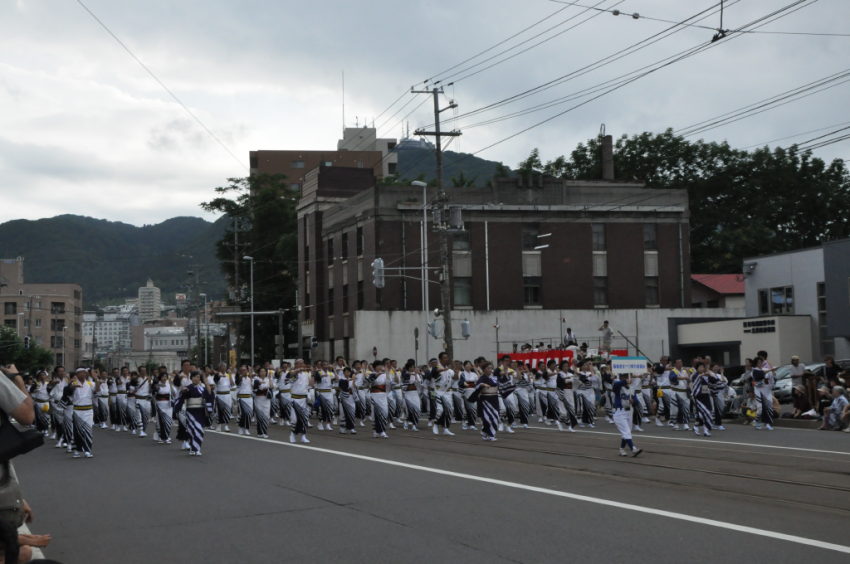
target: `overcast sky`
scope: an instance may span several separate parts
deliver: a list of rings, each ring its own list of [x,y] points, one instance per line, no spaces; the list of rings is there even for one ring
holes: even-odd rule
[[[159,1],[83,0],[93,13],[239,158],[235,160],[74,0],[6,0],[0,10],[0,221],[78,214],[142,225],[181,215],[209,217],[197,206],[229,177],[245,175],[250,149],[335,149],[342,129],[341,72],[345,71],[345,124],[370,122],[410,87],[483,51],[549,15],[555,15],[512,40],[455,70],[463,69],[543,32],[539,37],[468,72],[473,72],[563,31],[545,43],[445,89],[465,113],[557,78],[669,28],[671,24],[567,6],[547,0],[461,0]],[[514,166],[537,146],[544,161],[570,152],[576,144],[597,134],[602,122],[614,136],[685,127],[845,69],[850,37],[752,34],[721,43],[485,151],[478,156]],[[850,121],[850,83],[701,135],[740,147]],[[460,121],[460,127],[500,116],[588,88],[711,39],[710,29],[688,28],[633,55],[524,100]],[[850,34],[850,1],[810,0],[806,7],[760,30]],[[713,0],[585,0],[581,3],[677,22],[713,6]],[[472,153],[586,100],[581,100],[468,131],[450,148]],[[724,27],[735,28],[789,4],[794,0],[727,0]],[[392,120],[386,120],[414,95],[409,94],[376,122],[381,136],[400,137],[400,118],[425,99],[421,95]],[[432,105],[426,102],[408,118],[412,129],[432,123]],[[825,159],[850,157],[850,140],[815,151]],[[719,15],[699,23],[717,28]],[[807,140],[818,133],[778,143]]]

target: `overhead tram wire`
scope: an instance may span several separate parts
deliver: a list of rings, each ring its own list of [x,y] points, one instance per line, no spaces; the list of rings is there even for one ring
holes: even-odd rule
[[[486,67],[456,79],[451,82],[456,83],[476,75],[496,66],[539,46],[601,15],[601,13],[596,14],[529,47],[521,51],[494,63]],[[452,74],[434,83],[435,84],[446,81],[462,73],[475,68],[481,65],[515,49],[584,14],[591,10],[586,9],[585,10],[550,28],[524,41],[493,56]],[[619,5],[626,0],[619,0],[613,5]],[[610,0],[602,0],[596,4],[597,6]]]
[[[665,34],[671,35],[681,30],[681,25],[690,20],[700,21],[719,12],[719,2],[667,29],[654,34],[640,41],[585,66],[537,86],[474,110],[458,115],[459,120],[509,104],[549,89],[623,58],[617,56],[632,50],[627,56],[644,48],[662,39]],[[742,0],[734,0],[733,5]],[[425,127],[433,127],[432,123]],[[636,48],[646,43],[643,47]]]
[[[717,41],[711,41],[696,47],[687,50],[675,59],[658,66],[607,90],[603,93],[534,124],[465,156],[462,160],[476,155],[544,124],[619,89],[661,69],[718,45],[742,36],[736,32],[742,29],[746,29],[754,26],[759,27],[780,19],[808,5],[807,2],[813,3],[818,0],[795,0],[795,1],[764,16],[758,18],[732,31],[730,35]]]
[[[812,95],[850,81],[850,68],[792,89],[715,117],[680,129],[675,132],[683,137],[692,136],[737,121]]]
[[[81,0],[76,0],[116,41],[126,51],[187,113],[244,169],[249,170],[239,158],[217,137],[152,71],[101,21]]]
[[[761,31],[754,30],[750,31],[744,31],[741,33],[762,34],[789,35],[816,36],[850,37],[850,34],[838,33],[804,32],[774,31]],[[638,17],[620,12],[613,15],[621,15],[625,17],[631,17],[634,19],[647,20],[668,23],[676,23],[675,21],[647,16],[642,14],[637,14]],[[684,24],[685,26],[698,28],[717,32],[717,28],[702,25],[690,24]],[[582,6],[576,3],[567,2],[564,0],[547,0],[550,2],[558,4],[568,4],[576,6]],[[598,10],[605,11],[613,14],[616,10],[596,8],[591,8]]]
[[[753,144],[748,146],[743,147],[743,150],[747,150],[756,147],[761,147],[777,141],[780,141],[802,136],[805,135],[844,125],[850,124],[850,121],[848,121],[816,129],[787,136]]]

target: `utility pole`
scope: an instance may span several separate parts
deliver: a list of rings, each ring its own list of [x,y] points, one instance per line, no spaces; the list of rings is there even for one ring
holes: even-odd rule
[[[296,305],[297,336],[296,359],[302,358],[302,326],[301,317],[300,294],[300,289],[296,287],[295,299]]]
[[[441,281],[442,313],[444,320],[444,328],[445,350],[448,354],[450,360],[454,359],[451,308],[451,263],[449,255],[449,240],[450,234],[447,230],[446,220],[448,219],[448,197],[444,191],[442,164],[442,137],[456,137],[461,135],[460,131],[441,132],[440,123],[440,113],[458,106],[453,100],[446,108],[439,109],[439,95],[443,93],[442,87],[435,87],[430,90],[418,91],[410,90],[416,94],[433,94],[435,125],[435,130],[431,132],[420,130],[415,131],[415,135],[434,136],[436,141],[437,185],[439,192],[437,206],[440,210],[440,223],[438,227],[440,236]]]
[[[232,247],[234,256],[233,258],[234,266],[234,299],[233,301],[241,305],[242,299],[239,274],[240,268],[240,261],[242,256],[241,249],[245,244],[240,245],[238,236],[240,231],[239,224],[239,216],[233,218],[234,243],[225,245]],[[241,359],[241,317],[239,321],[236,325],[237,336],[235,348],[236,354],[236,362],[239,363]]]

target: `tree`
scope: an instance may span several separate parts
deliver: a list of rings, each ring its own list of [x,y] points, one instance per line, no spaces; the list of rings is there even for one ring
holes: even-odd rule
[[[19,337],[15,328],[0,325],[0,365],[14,364],[21,373],[32,373],[39,369],[49,370],[54,363],[54,355],[52,351],[37,345],[32,342],[29,349],[24,348],[23,340]]]
[[[463,171],[461,171],[458,177],[452,177],[451,182],[453,187],[472,187],[476,186],[477,175],[470,179],[466,178]]]
[[[727,143],[691,141],[675,135],[670,129],[660,134],[646,133],[618,139],[615,146],[615,172],[617,177],[639,179],[650,189],[660,188],[687,191],[689,198],[692,272],[711,273],[738,273],[745,257],[802,248],[833,239],[850,236],[850,224],[844,211],[850,203],[850,175],[843,161],[836,160],[829,164],[794,146],[769,150],[765,147],[750,152],[731,148]],[[600,138],[594,138],[577,146],[568,159],[563,157],[547,162],[542,172],[559,178],[574,179],[600,179],[602,170]],[[519,167],[534,171],[541,160],[536,150]]]
[[[248,301],[239,297],[244,287],[246,299],[250,297],[249,265],[241,257],[248,254],[253,258],[254,280],[254,311],[268,311],[285,310],[284,317],[285,341],[295,342],[296,321],[298,317],[294,310],[298,271],[298,248],[296,198],[283,175],[264,175],[228,179],[230,185],[214,189],[219,196],[201,206],[207,211],[227,214],[232,218],[238,218],[240,223],[239,241],[241,250],[237,256],[233,253],[234,229],[228,229],[217,243],[217,258],[230,286],[236,290],[232,304],[241,304],[244,311]],[[277,316],[256,316],[255,321],[255,353],[257,361],[275,358],[275,336],[278,332]],[[250,323],[245,319],[240,325],[241,350],[245,352],[250,345]],[[235,257],[240,263],[239,288],[235,288]]]

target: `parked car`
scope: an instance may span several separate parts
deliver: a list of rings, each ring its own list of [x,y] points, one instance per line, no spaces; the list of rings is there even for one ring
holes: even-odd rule
[[[790,365],[784,365],[776,369],[776,380],[773,389],[773,394],[780,403],[789,403],[793,401],[792,391],[793,387],[793,383],[790,371]],[[809,371],[818,376],[823,376],[825,363],[811,364],[806,366]]]

